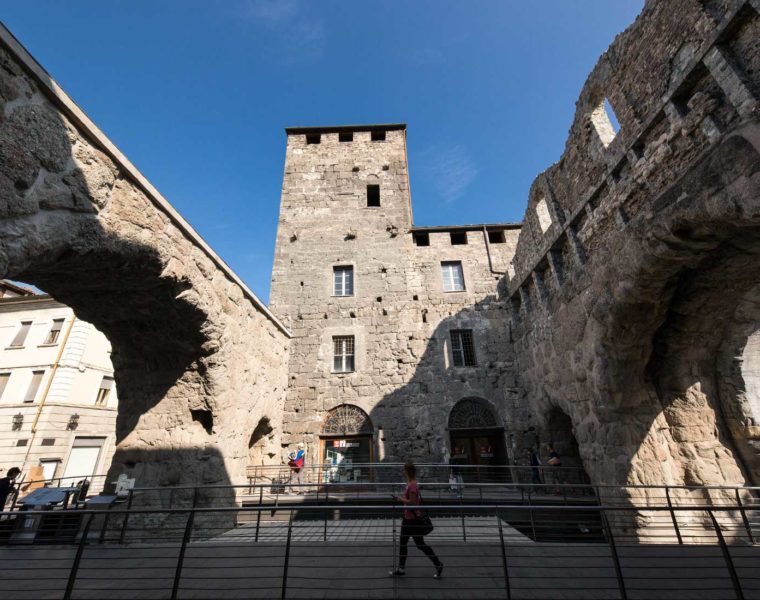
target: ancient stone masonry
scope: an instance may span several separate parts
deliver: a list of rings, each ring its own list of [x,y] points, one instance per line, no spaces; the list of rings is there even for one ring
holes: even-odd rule
[[[582,463],[594,483],[760,484],[760,0],[648,0],[641,15],[602,56],[582,89],[563,157],[534,180],[523,223],[424,227],[413,226],[404,125],[289,128],[269,312],[3,28],[0,32],[0,276],[24,280],[44,289],[104,332],[111,342],[119,396],[118,447],[112,471],[139,475],[142,484],[241,482],[246,464],[281,461],[283,448],[305,441],[310,461],[381,461],[420,460],[498,463],[518,461],[525,447],[552,440],[569,465]]]
[[[535,179],[514,260],[515,276],[508,281],[513,335],[521,385],[536,422],[545,427],[549,413],[559,410],[568,416],[587,470],[595,482],[697,484],[760,483],[760,415],[757,398],[760,261],[760,20],[758,2],[671,0],[647,3],[641,15],[604,53],[582,90],[564,154],[559,162]],[[604,108],[606,98],[616,114],[621,130],[615,134]]]
[[[412,224],[404,125],[289,129],[270,307],[292,330],[289,391],[285,407],[283,447],[304,440],[313,462],[321,454],[320,438],[336,434],[325,428],[332,412],[348,405],[366,415],[366,431],[343,431],[347,434],[369,433],[373,436],[364,460],[441,460],[452,455],[446,429],[450,411],[459,400],[474,396],[498,416],[497,426],[503,430],[506,402],[516,394],[512,352],[506,336],[509,312],[496,290],[513,252],[518,230],[514,224],[416,229]],[[471,330],[476,364],[457,367],[453,362],[452,331]],[[352,338],[354,364],[344,372],[335,368],[335,343],[340,338]],[[460,263],[464,281],[462,291],[445,291],[444,269],[457,269]],[[336,272],[350,268],[351,290],[336,289]]]
[[[110,339],[120,404],[117,422],[117,448],[111,472],[137,476],[141,484],[226,483],[244,478],[250,434],[264,417],[277,421],[283,404],[289,337],[286,330],[58,87],[4,28],[0,35],[0,278],[20,279],[40,287],[73,308],[79,317],[92,323]]]

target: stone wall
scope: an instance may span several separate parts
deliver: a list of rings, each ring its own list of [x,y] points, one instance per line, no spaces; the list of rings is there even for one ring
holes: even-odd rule
[[[746,395],[754,384],[744,380],[747,340],[760,326],[756,313],[760,238],[760,134],[757,95],[760,82],[760,22],[758,2],[673,0],[647,3],[641,15],[602,56],[583,87],[562,159],[534,180],[514,262],[515,274],[508,282],[519,374],[535,419],[542,423],[555,407],[569,414],[583,460],[594,482],[700,484],[760,482],[757,415]],[[604,108],[605,97],[615,111],[621,130],[615,134]]]
[[[116,453],[111,470],[112,478],[122,472],[137,477],[139,485],[230,483],[244,478],[250,435],[262,417],[280,413],[284,399],[289,338],[286,330],[203,241],[42,70],[5,29],[0,34],[0,276],[32,283],[74,309],[78,317],[94,324],[111,342],[119,400]]]
[[[518,228],[512,225],[493,225],[488,229],[504,232],[504,242],[486,245],[487,235],[481,228],[414,228],[412,224],[404,126],[374,127],[387,133],[385,141],[371,141],[371,127],[330,129],[289,130],[270,307],[292,330],[289,391],[284,417],[282,445],[293,449],[296,442],[305,441],[311,461],[319,461],[319,436],[327,413],[341,404],[353,404],[369,414],[375,434],[375,458],[381,460],[443,460],[450,452],[446,431],[449,412],[458,400],[472,395],[486,400],[506,423],[506,406],[516,395],[512,352],[506,335],[508,323],[505,301],[498,297],[497,288],[514,252]],[[451,365],[450,329],[473,328],[478,365],[474,367],[455,367]],[[332,336],[355,335],[357,364],[353,373],[334,373]],[[441,261],[462,261],[466,291],[443,292]],[[333,297],[333,266],[354,266],[354,295],[347,297]],[[380,184],[380,207],[367,207],[367,184]],[[451,245],[451,231],[466,235],[467,245]],[[429,246],[415,245],[414,234],[428,234]],[[352,142],[339,142],[339,132],[354,132]],[[306,135],[320,135],[319,143],[307,143]]]

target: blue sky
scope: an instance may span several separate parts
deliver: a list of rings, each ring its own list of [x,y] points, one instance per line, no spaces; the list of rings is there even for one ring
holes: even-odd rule
[[[519,221],[522,216],[532,178],[560,157],[582,83],[603,50],[640,12],[644,0],[544,0],[540,2],[435,0],[277,0],[173,1],[31,0],[3,4],[2,20],[83,109],[265,302],[268,296],[284,156],[285,126],[397,122],[406,122],[414,216],[416,225]]]

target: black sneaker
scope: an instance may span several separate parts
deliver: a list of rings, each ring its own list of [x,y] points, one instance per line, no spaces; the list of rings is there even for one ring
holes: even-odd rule
[[[434,575],[434,578],[441,578],[444,566],[442,563],[437,566],[436,567],[436,571]]]
[[[400,577],[405,576],[405,570],[403,569],[396,569],[394,570],[389,572],[389,575],[393,577]]]

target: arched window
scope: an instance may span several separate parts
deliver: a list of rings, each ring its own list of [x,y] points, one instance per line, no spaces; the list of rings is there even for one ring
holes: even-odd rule
[[[371,435],[373,431],[372,423],[368,415],[361,409],[353,405],[345,404],[337,407],[330,411],[326,417],[322,429],[322,435]]]
[[[448,425],[449,429],[474,429],[497,428],[501,427],[499,420],[494,412],[485,400],[478,398],[466,398],[459,401],[452,409],[449,418]]]

